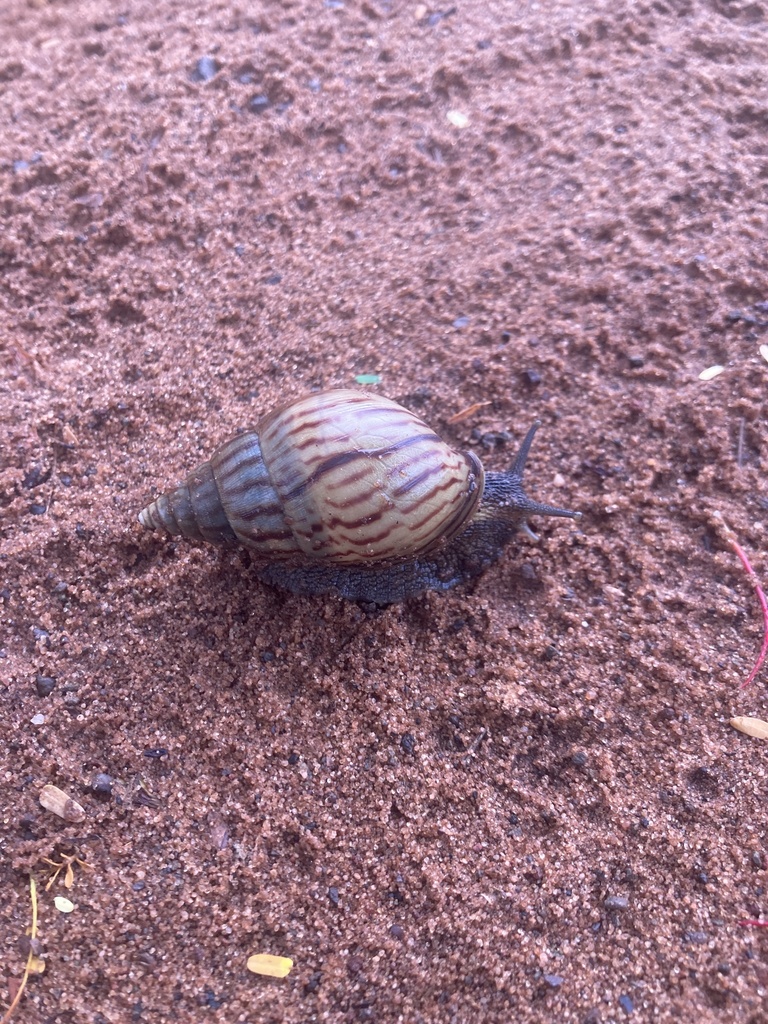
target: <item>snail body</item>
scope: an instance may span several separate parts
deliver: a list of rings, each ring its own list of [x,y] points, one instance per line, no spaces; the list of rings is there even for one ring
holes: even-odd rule
[[[333,390],[305,396],[266,415],[255,430],[246,432],[219,446],[180,486],[161,495],[138,515],[141,525],[196,540],[247,546],[255,554],[262,579],[301,594],[335,592],[350,599],[385,603],[403,599],[427,589],[446,589],[480,574],[499,557],[506,543],[531,513],[574,518],[579,514],[534,502],[522,490],[522,471],[538,423],[531,428],[509,473],[485,473],[475,453],[455,451],[416,415],[382,396],[350,390]]]

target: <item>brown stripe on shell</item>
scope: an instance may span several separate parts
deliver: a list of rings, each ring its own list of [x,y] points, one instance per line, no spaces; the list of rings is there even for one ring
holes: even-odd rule
[[[388,447],[378,449],[341,452],[327,458],[300,484],[293,488],[286,496],[287,501],[293,499],[301,494],[305,490],[319,481],[327,474],[358,459],[383,459],[425,440],[439,439],[437,435],[431,434],[405,438]]]
[[[478,483],[468,458],[450,448],[421,419],[388,400],[358,392],[341,391],[312,396],[268,417],[260,427],[260,441],[266,465],[298,544],[308,557],[341,563],[370,562],[415,555],[439,543],[446,525],[462,524],[477,501]],[[418,517],[412,525],[407,520],[414,514]]]

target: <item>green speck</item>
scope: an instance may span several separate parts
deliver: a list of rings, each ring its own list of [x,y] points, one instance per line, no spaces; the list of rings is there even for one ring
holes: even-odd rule
[[[356,375],[355,380],[357,384],[364,385],[375,385],[380,383],[381,379],[380,375],[368,373]]]

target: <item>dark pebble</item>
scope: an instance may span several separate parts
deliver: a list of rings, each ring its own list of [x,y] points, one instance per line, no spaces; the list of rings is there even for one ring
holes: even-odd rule
[[[731,971],[730,965],[726,963],[718,965],[717,969],[718,973],[725,976],[730,975]]]
[[[191,75],[192,81],[203,82],[207,82],[214,78],[220,69],[221,65],[212,57],[206,56],[198,60]]]
[[[38,503],[34,503],[29,506],[29,510],[30,514],[35,515],[43,515],[47,512],[47,508],[45,504]]]
[[[533,386],[540,384],[542,380],[541,374],[537,371],[532,369],[524,370],[522,375],[525,382],[530,385]]]
[[[361,957],[354,955],[349,957],[347,964],[347,969],[350,974],[359,974],[363,968],[363,961]]]
[[[59,596],[67,593],[68,589],[68,585],[65,581],[61,581],[55,585],[52,591],[53,595]]]
[[[32,489],[47,481],[51,474],[51,470],[39,464],[36,464],[31,466],[22,479],[22,487],[26,489]]]
[[[97,773],[92,779],[91,788],[95,795],[104,798],[111,797],[114,779],[106,773]]]
[[[319,988],[322,978],[321,972],[313,972],[305,984],[304,989],[306,993],[313,993]]]
[[[416,742],[414,737],[411,733],[406,733],[401,737],[400,746],[404,752],[409,755],[413,755],[415,750]]]
[[[502,343],[506,344],[511,340],[512,336],[511,332],[505,330],[501,334],[501,339]]]
[[[682,939],[686,942],[694,944],[705,944],[708,940],[708,934],[702,931],[696,931],[692,932],[685,932]]]
[[[337,887],[331,886],[328,890],[328,896],[331,903],[335,906],[339,906],[339,892]]]
[[[619,1004],[624,1011],[628,1014],[633,1013],[634,1007],[633,1000],[627,995],[622,995],[619,999]]]
[[[404,931],[402,927],[397,924],[391,925],[389,930],[392,937],[401,940],[404,936]]]
[[[264,94],[258,94],[251,98],[248,103],[248,109],[255,114],[260,114],[266,111],[271,105],[269,97]]]
[[[143,751],[143,755],[148,758],[155,759],[159,759],[168,755],[169,751],[165,748],[148,748]]]
[[[607,911],[620,911],[628,909],[629,903],[627,897],[621,896],[609,896],[604,901],[604,906]]]
[[[582,751],[578,751],[573,754],[571,758],[572,764],[577,767],[584,767],[587,762],[587,757],[586,753]]]
[[[50,635],[48,631],[40,627],[33,627],[32,630],[33,637],[36,642],[48,643],[50,639]]]
[[[145,886],[145,882],[141,880],[137,880],[139,881],[134,882],[132,886],[133,891],[140,892],[144,890]]]
[[[643,367],[645,363],[645,360],[643,356],[639,354],[633,354],[629,356],[629,363],[631,368],[638,369]]]
[[[52,677],[37,674],[35,678],[35,686],[39,697],[46,698],[53,692],[57,681]]]
[[[209,989],[206,989],[204,993],[204,1002],[200,1004],[212,1009],[217,1009],[221,1007],[223,1000],[215,995],[215,993]]]

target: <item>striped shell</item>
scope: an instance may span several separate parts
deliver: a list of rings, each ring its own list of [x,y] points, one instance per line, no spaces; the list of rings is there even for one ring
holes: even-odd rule
[[[321,560],[333,563],[366,563],[414,557],[455,536],[473,515],[483,493],[484,475],[480,461],[471,453],[458,453],[440,439],[421,419],[387,398],[351,390],[333,390],[304,397],[265,416],[257,431],[245,433],[220,446],[180,487],[161,496],[139,514],[142,525],[197,539],[245,544],[267,560]]]

